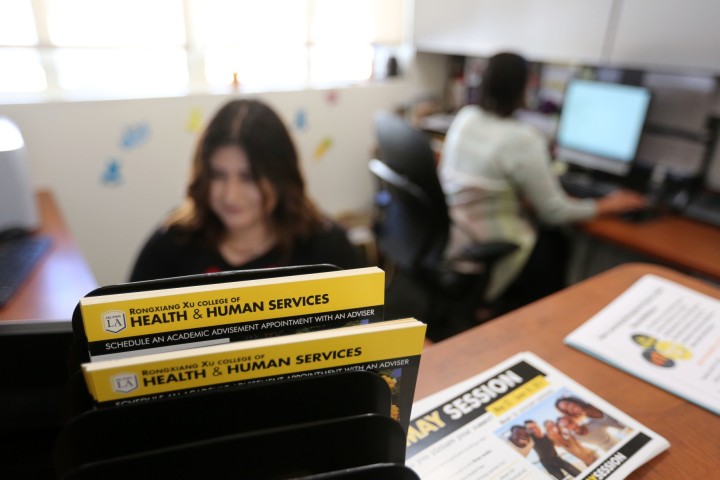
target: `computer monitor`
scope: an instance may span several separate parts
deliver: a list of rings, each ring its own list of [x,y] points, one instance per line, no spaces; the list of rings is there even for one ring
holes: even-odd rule
[[[565,93],[556,136],[556,155],[558,159],[570,165],[618,176],[624,176],[629,172],[635,158],[648,109],[651,95],[649,89],[644,87],[597,81],[574,79],[569,82]]]

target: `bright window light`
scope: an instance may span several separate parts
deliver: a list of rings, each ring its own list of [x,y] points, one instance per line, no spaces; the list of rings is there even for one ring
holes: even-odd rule
[[[374,30],[371,3],[367,0],[314,0],[311,24],[310,83],[314,85],[363,81],[369,79],[372,73],[373,53],[371,45]]]
[[[0,45],[11,46],[29,46],[36,45],[38,40],[35,23],[30,0],[3,0],[0,4]]]
[[[257,50],[261,50],[279,45],[304,45],[307,39],[306,4],[303,0],[191,0],[190,21],[194,40],[199,47],[249,47]]]
[[[191,0],[191,28],[195,43],[203,49],[206,81],[213,86],[228,86],[232,84],[233,74],[237,73],[240,84],[244,86],[268,88],[305,85],[307,81],[307,26],[306,1],[296,0]]]
[[[319,45],[312,48],[310,55],[310,82],[314,85],[322,85],[336,83],[344,83],[368,80],[372,74],[373,50],[370,45]]]
[[[5,92],[39,92],[44,91],[47,87],[47,82],[45,72],[42,66],[39,54],[36,50],[32,49],[10,48],[0,49],[0,69],[2,73],[0,76],[0,91]]]
[[[171,94],[186,89],[188,84],[187,59],[185,49],[171,49],[58,49],[54,54],[59,84],[64,90],[89,92],[150,92]]]
[[[372,77],[373,59],[379,46],[400,44],[405,0],[0,0],[0,93],[31,92],[66,90],[74,97],[88,94],[92,97],[143,96],[187,93],[191,78],[194,86],[230,88],[235,73],[240,85],[252,90],[321,87],[365,81]]]
[[[241,86],[258,87],[291,87],[304,86],[307,79],[307,71],[306,48],[300,44],[283,48],[268,48],[258,49],[251,46],[244,48],[228,48],[206,49],[205,54],[205,70],[208,83],[214,86],[231,86],[233,79],[233,73],[236,73]]]
[[[48,13],[47,17],[50,40],[54,45],[65,47],[180,47],[185,45],[184,13],[182,0],[59,0],[46,0],[48,5]]]
[[[312,15],[311,38],[311,43],[341,42],[347,44],[357,43],[362,44],[370,44],[374,33],[371,4],[366,0],[314,0],[315,9]]]
[[[373,42],[377,44],[394,45],[402,43],[404,35],[404,30],[405,4],[404,0],[372,0],[371,4],[373,24]]]

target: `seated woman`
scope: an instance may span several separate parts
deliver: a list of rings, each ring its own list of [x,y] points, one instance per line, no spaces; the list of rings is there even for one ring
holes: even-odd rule
[[[625,190],[616,191],[600,199],[573,199],[566,195],[552,169],[549,148],[543,136],[531,127],[513,118],[514,111],[523,106],[528,80],[528,68],[523,57],[512,53],[500,53],[490,59],[483,75],[478,104],[465,106],[457,114],[446,135],[439,170],[439,174],[454,224],[448,253],[459,251],[472,241],[509,241],[519,245],[519,249],[504,259],[495,267],[485,301],[495,301],[502,295],[506,304],[499,303],[496,309],[502,312],[524,305],[564,287],[568,247],[564,233],[556,227],[590,219],[597,216],[641,208],[647,203],[641,195]]]
[[[284,123],[270,107],[257,100],[241,99],[231,101],[222,107],[210,121],[196,148],[185,200],[152,235],[141,250],[130,275],[130,281],[135,281],[239,269],[249,269],[329,263],[345,268],[355,268],[365,266],[359,251],[350,243],[344,230],[320,212],[306,193],[296,148]]]

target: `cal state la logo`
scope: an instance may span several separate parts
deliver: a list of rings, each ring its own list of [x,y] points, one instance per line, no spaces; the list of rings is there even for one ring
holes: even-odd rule
[[[119,393],[128,393],[138,388],[138,380],[135,374],[128,373],[126,374],[119,374],[111,377],[110,379],[113,391]]]
[[[108,332],[113,333],[118,333],[123,330],[127,327],[125,315],[123,311],[106,311],[101,316],[101,320],[103,325],[103,329]]]

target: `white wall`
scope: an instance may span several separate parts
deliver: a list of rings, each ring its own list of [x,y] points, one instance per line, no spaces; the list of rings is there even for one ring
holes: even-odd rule
[[[143,241],[166,213],[181,201],[193,149],[201,127],[230,96],[206,95],[173,98],[10,105],[0,105],[0,115],[8,116],[17,123],[25,137],[33,180],[38,187],[52,190],[72,232],[100,285],[126,281],[134,258]],[[377,109],[392,109],[410,100],[420,93],[411,81],[397,80],[389,83],[341,89],[336,91],[318,90],[261,94],[257,96],[271,104],[287,122],[297,143],[310,194],[327,213],[336,214],[368,208],[371,204],[374,185],[367,169],[374,143],[372,116]],[[111,164],[118,165],[119,182],[108,182],[103,179]],[[305,120],[305,127],[300,129],[296,120],[299,112]],[[320,145],[329,145],[323,152]]]

